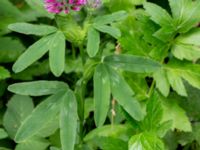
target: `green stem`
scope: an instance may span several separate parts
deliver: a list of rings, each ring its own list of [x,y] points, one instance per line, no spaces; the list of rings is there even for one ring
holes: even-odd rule
[[[80,135],[79,133],[80,139],[79,143],[81,143],[79,144],[83,143],[84,133],[84,108],[85,98],[85,94],[87,82],[85,80],[81,79],[77,82],[76,87],[76,94],[78,106],[78,113],[80,122],[79,127]]]

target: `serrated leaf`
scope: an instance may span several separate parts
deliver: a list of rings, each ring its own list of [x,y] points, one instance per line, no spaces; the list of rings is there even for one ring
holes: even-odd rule
[[[98,53],[99,49],[100,39],[100,35],[98,31],[92,27],[90,27],[88,31],[88,35],[87,48],[87,52],[90,57],[93,57]]]
[[[159,69],[162,66],[159,63],[153,60],[146,57],[132,55],[128,55],[123,54],[119,55],[111,55],[104,58],[104,62],[109,65],[123,70],[138,73],[150,73],[155,71]]]
[[[115,27],[104,25],[95,25],[97,24],[93,25],[93,27],[101,32],[110,34],[112,36],[117,39],[121,36],[121,33],[119,29]]]
[[[35,135],[43,128],[48,124],[49,120],[54,117],[57,116],[60,110],[60,106],[63,99],[64,97],[65,99],[65,91],[64,93],[63,91],[49,97],[40,103],[33,111],[23,122],[19,128],[17,132],[15,137],[15,141],[19,143],[27,140]]]
[[[187,93],[184,86],[182,78],[184,79],[190,84],[195,87],[200,89],[200,65],[196,64],[193,64],[189,62],[184,61],[180,61],[173,59],[175,60],[171,60],[168,64],[164,66],[164,70],[165,69],[167,73],[167,77],[169,81],[170,84],[175,91],[179,94],[186,97]]]
[[[59,92],[60,91],[66,91],[68,87],[68,85],[63,82],[59,81],[48,81],[43,80],[39,81],[25,82],[13,84],[8,87],[8,90],[14,93],[22,95],[38,96],[54,94]]]
[[[129,73],[125,72],[124,74],[123,72],[123,75],[125,79],[130,86],[133,90],[135,93],[136,98],[139,100],[143,100],[147,98],[148,98],[148,94],[147,92],[149,87],[148,86],[145,79],[145,75],[143,75],[135,73]],[[133,77],[134,75],[134,79]]]
[[[57,28],[52,26],[46,25],[39,25],[27,23],[13,23],[15,24],[10,24],[8,27],[10,30],[20,33],[28,35],[36,35],[40,36],[47,35],[53,33],[57,31]]]
[[[192,129],[191,124],[188,117],[187,116],[185,110],[179,106],[177,102],[173,99],[164,99],[162,100],[163,104],[162,102],[163,112],[163,117],[162,121],[166,121],[170,120],[174,121],[172,123],[172,130],[177,129],[181,131],[190,132]]]
[[[155,81],[156,81],[156,89],[157,87],[159,91],[166,97],[167,97],[170,91],[170,85],[168,80],[167,75],[165,71],[165,69],[164,71],[162,67],[161,69],[155,72],[154,72],[153,76]]]
[[[159,128],[162,117],[162,114],[163,112],[160,99],[159,100],[158,95],[157,93],[153,93],[152,97],[150,97],[146,107],[146,111],[147,113],[144,119],[141,123],[141,127],[143,131],[155,132],[156,133],[158,128]]]
[[[198,25],[200,18],[200,14],[199,16],[200,10],[200,1],[182,0],[181,0],[178,2],[177,2],[173,0],[169,0],[170,8],[171,6],[172,13],[174,20],[174,21],[179,32],[184,33],[188,31],[192,28]]]
[[[156,23],[161,26],[161,28],[153,34],[153,35],[164,42],[172,40],[172,39],[175,35],[176,27],[174,23],[174,21],[167,11],[163,8],[162,8],[156,4],[151,3],[147,2],[145,2],[144,5],[146,11],[150,16],[151,20],[155,22]]]
[[[179,95],[183,96],[187,96],[187,94],[183,81],[178,73],[174,70],[168,70],[167,73],[167,77],[169,82],[171,86]]]
[[[153,133],[143,132],[145,133],[137,134],[139,135],[134,135],[129,141],[129,150],[165,150],[164,144],[161,139],[160,139]]]
[[[185,34],[181,35],[176,38],[175,42],[172,47],[172,52],[175,57],[182,60],[185,59],[193,61],[195,61],[200,58],[200,46],[199,42],[200,36],[200,30],[197,28],[190,31]]]
[[[143,112],[139,102],[133,97],[133,93],[134,94],[132,90],[123,78],[119,75],[117,71],[116,71],[110,67],[108,67],[108,71],[110,76],[111,86],[111,92],[116,100],[123,108],[124,109],[129,113],[129,115],[135,119],[140,121],[141,120],[144,118],[144,112]]]
[[[98,127],[103,125],[106,119],[107,114],[109,109],[111,89],[110,91],[110,81],[108,72],[106,68],[107,67],[103,65],[105,64],[99,64],[96,68],[93,79],[94,81],[94,116],[95,122],[97,126]]]
[[[156,27],[157,30],[157,27],[157,26],[149,20],[149,18],[144,19],[143,17],[139,17],[137,18],[138,20],[134,17],[131,15],[130,14],[121,24],[120,22],[119,28],[121,32],[121,36],[118,40],[120,44],[121,49],[126,53],[127,52],[130,54],[149,57],[149,53],[151,49],[147,43],[146,40],[147,34],[148,36],[148,40],[150,39],[149,37],[156,39],[156,38],[151,35],[156,31],[154,28]],[[148,22],[143,23],[145,19],[146,22],[148,20]],[[158,43],[157,41],[156,45]]]
[[[7,105],[7,109],[4,115],[3,120],[3,124],[9,135],[12,139],[14,138],[16,133],[18,129],[22,123],[31,113],[34,108],[34,105],[32,99],[29,97],[28,96],[14,95],[10,100]]]
[[[63,73],[65,66],[65,38],[64,34],[60,31],[59,30],[56,34],[55,32],[54,38],[53,36],[50,42],[49,49],[49,58],[50,68],[54,75],[58,77],[59,76]]]
[[[175,27],[165,26],[163,27],[154,33],[153,36],[159,39],[164,42],[168,42],[172,40],[173,40],[174,35],[175,37],[175,31],[177,31],[173,28]]]
[[[173,26],[172,18],[171,17],[167,11],[163,8],[162,8],[159,6],[155,4],[149,2],[145,2],[144,5],[144,7],[146,11],[150,16],[152,20],[161,26],[171,26],[169,25]]]
[[[77,109],[77,105],[75,96],[73,92],[69,90],[66,94],[63,100],[63,103],[61,108],[60,117],[60,136],[61,140],[62,150],[74,150],[74,146],[76,141],[76,136],[77,124],[78,118]]]

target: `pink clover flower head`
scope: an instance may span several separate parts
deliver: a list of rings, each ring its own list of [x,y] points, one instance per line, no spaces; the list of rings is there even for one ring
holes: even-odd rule
[[[87,0],[44,0],[46,10],[51,13],[53,13],[57,14],[62,12],[66,13],[66,14],[70,12],[70,10],[76,11],[80,11],[81,7],[87,4]]]

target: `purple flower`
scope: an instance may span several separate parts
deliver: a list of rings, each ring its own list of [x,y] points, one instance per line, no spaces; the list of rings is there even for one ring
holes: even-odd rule
[[[80,11],[81,7],[87,4],[87,0],[44,0],[45,5],[45,9],[46,8],[48,12],[57,14],[62,12],[67,13],[71,12],[69,11],[71,10],[76,11]]]

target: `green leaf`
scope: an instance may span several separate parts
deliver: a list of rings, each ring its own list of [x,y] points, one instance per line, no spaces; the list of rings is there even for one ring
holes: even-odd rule
[[[54,18],[54,14],[48,13],[46,9],[44,9],[44,1],[42,0],[25,0],[26,2],[31,8],[42,16],[48,17],[52,19]]]
[[[46,138],[47,137],[48,137],[55,133],[59,128],[59,115],[58,115],[54,117],[51,117],[51,119],[49,119],[48,123],[45,124],[47,125],[40,129],[40,130],[37,135],[37,136]]]
[[[131,116],[135,119],[140,121],[141,120],[144,118],[144,112],[143,112],[141,107],[139,103],[133,96],[133,94],[134,94],[132,90],[123,78],[119,75],[117,71],[116,71],[110,67],[108,67],[109,75],[110,75],[111,87],[111,91],[113,95],[113,96],[116,100],[129,114]]]
[[[157,39],[151,35],[157,30],[157,27],[154,29],[156,25],[146,17],[145,19],[142,17],[138,17],[139,20],[135,20],[137,19],[132,15],[129,15],[122,23],[121,22],[119,27],[121,31],[121,37],[118,39],[121,47],[123,51],[127,52],[130,54],[136,55],[149,57],[149,53],[151,49],[147,43],[146,41],[148,41],[152,39]],[[148,40],[145,39],[147,39],[146,37],[148,34]],[[158,43],[157,41],[156,44]],[[145,21],[147,22],[144,22]]]
[[[10,30],[24,34],[29,35],[36,35],[40,36],[47,35],[53,33],[57,31],[57,28],[52,26],[46,25],[38,25],[27,23],[13,23],[15,24],[10,24],[8,27]]]
[[[15,61],[19,56],[25,49],[25,48],[21,42],[17,39],[13,39],[9,37],[1,37],[0,40],[0,62],[3,63],[7,63]]]
[[[150,16],[152,20],[161,26],[165,26],[169,25],[168,26],[172,25],[173,26],[172,18],[171,17],[166,10],[155,4],[149,2],[145,2],[144,5],[144,7],[146,11]]]
[[[164,9],[157,5],[152,3],[147,2],[143,4],[145,5],[144,6],[146,11],[150,16],[151,20],[155,22],[156,23],[161,26],[161,30],[160,28],[157,32],[156,31],[153,35],[159,39],[165,42],[172,39],[171,38],[174,36],[176,30],[173,19],[171,17],[168,12]]]
[[[191,123],[190,123],[189,119],[186,114],[185,110],[179,106],[177,102],[176,103],[175,99],[162,99],[163,115],[162,121],[166,121],[170,120],[174,121],[172,123],[172,129],[174,130],[175,128],[182,131],[188,132],[192,131]]]
[[[147,132],[143,132],[145,133],[138,134],[133,136],[129,141],[129,150],[165,150],[164,145],[164,144],[161,139],[160,139],[153,133]]]
[[[0,13],[2,16],[6,15],[10,17],[20,17],[21,16],[22,17],[22,12],[9,1],[7,0],[2,0],[0,3]],[[22,18],[18,18],[21,19],[22,19]]]
[[[180,61],[173,59],[175,60],[171,60],[168,64],[164,66],[165,71],[166,69],[168,79],[170,84],[175,91],[179,94],[183,96],[186,96],[187,94],[183,83],[182,78],[184,79],[190,84],[195,87],[200,89],[200,65],[198,64],[193,64],[189,62],[184,61]]]
[[[8,135],[6,131],[2,128],[0,128],[0,140],[8,137]]]
[[[76,100],[75,96],[73,92],[69,90],[66,94],[64,98],[63,103],[61,108],[60,117],[60,134],[61,140],[62,150],[74,150],[74,147],[76,139],[77,121],[78,121],[77,106]]]
[[[95,25],[97,24],[93,25],[94,28],[101,32],[110,34],[112,36],[117,39],[121,36],[121,33],[119,29],[115,27],[104,25]]]
[[[178,99],[180,104],[187,113],[188,117],[189,115],[190,120],[199,120],[200,118],[200,99],[199,101],[200,95],[200,90],[196,88],[195,88],[190,85],[186,83],[185,85],[188,95],[187,99],[182,100],[182,98],[180,99]]]
[[[60,91],[66,91],[68,89],[68,85],[63,82],[57,81],[48,81],[43,80],[39,81],[25,82],[13,84],[8,87],[8,90],[14,93],[22,95],[38,96],[54,94],[59,92]]]
[[[125,125],[106,125],[95,129],[91,131],[84,137],[84,141],[87,142],[88,142],[96,138],[97,137],[110,137],[122,139],[126,139],[130,137],[128,136],[131,136],[133,131],[132,130],[130,127],[131,126]]]
[[[106,137],[96,137],[96,139],[95,137],[91,143],[94,144],[94,147],[98,146],[100,149],[107,150],[126,150],[128,149],[128,145],[127,142],[122,140],[118,138]]]
[[[106,24],[110,24],[116,21],[119,21],[126,18],[127,17],[127,13],[124,11],[117,11],[119,12],[115,12],[111,14],[102,16],[99,16],[94,19],[94,23],[97,24],[102,25]]]
[[[110,81],[108,72],[106,66],[103,64],[99,64],[96,68],[94,75],[93,81],[94,83],[94,114],[95,122],[97,126],[98,127],[103,125],[106,119],[109,108],[110,102],[110,96],[111,92],[110,87]]]
[[[200,1],[182,0],[181,0],[178,2],[177,2],[173,0],[169,0],[170,8],[171,6],[172,13],[174,20],[174,21],[179,32],[184,33],[188,31],[192,28],[197,26],[199,22],[200,18]]]
[[[92,98],[86,98],[84,104],[84,119],[86,119],[90,116],[90,112],[94,112],[94,99]]]
[[[168,70],[167,73],[167,77],[169,82],[171,86],[179,95],[183,96],[187,96],[187,93],[182,79],[181,78],[181,77],[178,72],[175,71],[177,70]]]
[[[185,59],[193,61],[195,61],[200,58],[200,46],[199,42],[200,36],[200,30],[197,28],[190,31],[185,34],[178,36],[175,41],[172,47],[172,52],[175,57],[182,60]]]
[[[0,66],[0,80],[2,80],[10,77],[10,72],[6,69],[4,67]]]
[[[169,26],[165,26],[163,27],[154,33],[153,36],[154,36],[164,42],[167,42],[172,41],[175,35],[175,31],[176,31],[174,28],[174,27]]]
[[[49,56],[50,68],[54,75],[58,77],[59,76],[61,75],[64,70],[65,66],[65,37],[61,31],[57,31],[59,32],[55,33],[50,42],[52,42],[49,45]]]
[[[100,35],[98,31],[92,27],[90,27],[88,31],[88,35],[87,48],[87,52],[90,57],[93,57],[98,53],[99,49],[100,39]]]
[[[159,127],[162,117],[163,110],[162,109],[161,102],[159,98],[157,93],[154,93],[149,99],[147,105],[147,109],[146,107],[147,114],[144,119],[141,123],[142,129],[143,131],[156,132],[158,127]]]
[[[16,73],[20,72],[25,69],[36,61],[44,55],[49,49],[49,42],[52,38],[53,37],[55,36],[53,35],[48,35],[50,36],[46,36],[41,39],[29,47],[17,60],[13,66],[13,71]]]
[[[46,139],[38,137],[34,137],[24,142],[17,145],[15,149],[16,150],[26,150],[31,148],[31,150],[46,150],[46,148],[51,144]]]
[[[62,150],[56,147],[50,147],[50,150]]]
[[[148,94],[148,88],[149,88],[145,79],[146,75],[143,75],[135,73],[128,72],[124,72],[123,75],[125,79],[130,86],[133,90],[135,93],[135,97],[139,100],[144,100],[149,97]]]
[[[19,142],[23,142],[37,134],[40,130],[46,126],[53,117],[57,116],[60,110],[60,106],[63,99],[67,97],[65,97],[65,92],[62,91],[54,95],[49,97],[40,103],[33,111],[23,122],[18,130],[16,135],[15,137],[15,141],[19,143]]]
[[[7,109],[4,116],[3,120],[3,124],[9,135],[13,140],[18,129],[24,120],[30,115],[34,108],[34,105],[32,99],[29,97],[28,96],[14,95],[10,100],[7,105]]]
[[[107,0],[110,2],[106,3],[105,2],[105,6],[107,6],[111,12],[114,12],[122,10],[130,11],[130,13],[133,9],[134,11],[134,5],[141,5],[143,1],[146,1],[144,0],[125,0],[127,1],[121,0]]]
[[[33,64],[33,65],[21,72],[14,74],[12,74],[12,78],[16,80],[22,80],[27,81],[34,80],[34,77],[42,76],[43,75],[48,75],[46,74],[50,73],[49,63],[47,59],[41,62],[37,62]]]
[[[121,54],[123,55],[111,55],[104,58],[104,62],[109,65],[123,70],[138,73],[150,73],[155,71],[159,69],[162,66],[159,63],[146,57],[130,55]]]
[[[65,38],[62,32],[60,31],[59,31],[55,33],[44,37],[28,48],[18,59],[13,66],[13,70],[17,73],[25,69],[36,61],[40,58],[49,50],[50,50],[49,54],[50,64],[50,68],[54,75],[59,77],[64,70],[65,60]]]
[[[161,69],[155,72],[154,72],[153,76],[155,81],[156,81],[156,89],[157,87],[159,91],[166,97],[167,97],[170,91],[170,85],[168,80],[167,75],[164,69],[162,67]]]

